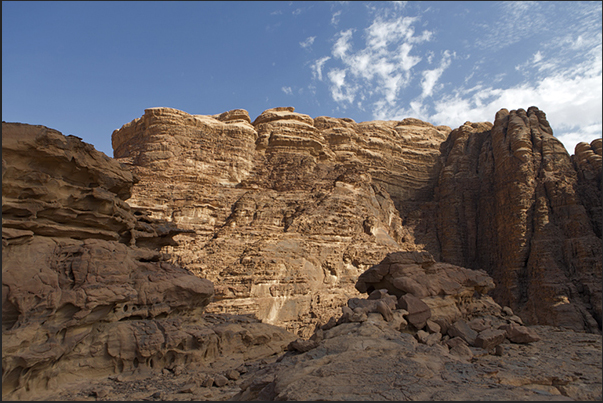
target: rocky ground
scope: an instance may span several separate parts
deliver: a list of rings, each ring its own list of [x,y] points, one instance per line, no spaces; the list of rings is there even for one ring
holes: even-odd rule
[[[472,356],[453,355],[439,344],[430,346],[420,343],[409,333],[395,332],[376,314],[365,322],[342,324],[325,333],[325,338],[316,348],[304,353],[290,351],[259,360],[244,362],[221,362],[206,368],[190,366],[157,373],[142,373],[112,377],[92,382],[87,380],[62,386],[61,390],[43,397],[38,400],[141,401],[306,400],[601,400],[601,336],[546,326],[531,327],[542,339],[530,344],[503,343],[504,352],[500,355],[492,354],[481,348],[469,347]]]

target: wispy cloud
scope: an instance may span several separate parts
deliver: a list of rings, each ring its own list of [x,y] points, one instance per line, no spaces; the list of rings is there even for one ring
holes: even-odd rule
[[[350,49],[351,45],[349,42],[351,38],[353,32],[352,28],[339,33],[339,37],[335,43],[333,47],[332,52],[333,56],[342,59],[346,56],[346,52]]]
[[[291,87],[287,87],[283,86],[282,88],[281,86],[281,89],[285,94],[290,95],[292,94],[292,90]]]
[[[421,84],[422,90],[421,99],[432,95],[433,93],[434,87],[441,76],[445,69],[449,67],[451,63],[451,54],[448,50],[445,51],[442,59],[438,68],[431,70],[426,70],[422,72],[423,78]]]
[[[332,16],[331,20],[331,24],[335,26],[339,23],[340,16],[342,12],[340,9],[339,11],[335,12]]]
[[[354,99],[356,91],[356,86],[352,85],[346,85],[345,79],[346,77],[346,70],[337,69],[333,69],[328,72],[328,77],[331,83],[330,89],[332,97],[337,102],[342,102],[342,107],[346,108],[345,102],[352,103]]]
[[[324,65],[331,57],[327,56],[324,57],[319,59],[314,62],[311,66],[312,71],[314,80],[315,79],[319,79],[317,80],[322,81],[322,69]]]
[[[497,50],[501,48],[506,47],[527,39],[536,33],[550,29],[542,9],[541,2],[533,1],[504,1],[494,4],[499,10],[500,18],[496,18],[494,24],[481,24],[482,35],[476,37],[475,45],[482,49]]]
[[[572,154],[576,133],[581,132],[585,134],[593,132],[600,136],[602,124],[601,111],[603,107],[601,96],[603,90],[601,57],[600,52],[598,58],[584,62],[574,67],[534,81],[516,85],[507,88],[483,87],[476,91],[461,91],[437,100],[434,105],[435,112],[427,117],[433,123],[454,126],[461,125],[465,120],[482,121],[492,121],[496,111],[503,107],[510,109],[525,108],[534,105],[545,111],[556,135]]]
[[[302,48],[307,48],[311,46],[314,42],[316,38],[316,36],[310,36],[312,37],[308,37],[305,41],[299,43]]]
[[[501,12],[489,25],[476,25],[483,34],[466,40],[456,49],[442,46],[436,40],[448,34],[439,26],[433,31],[425,13],[415,16],[410,15],[407,5],[369,3],[365,5],[371,18],[367,25],[340,30],[333,38],[330,53],[312,61],[310,65],[315,84],[324,80],[338,109],[355,108],[370,111],[373,119],[398,120],[411,116],[434,123],[458,127],[466,121],[492,121],[500,108],[512,109],[525,108],[534,105],[545,111],[556,135],[571,153],[578,137],[602,135],[602,63],[601,4],[596,2],[564,3],[562,12],[554,2],[503,2],[492,5]],[[501,56],[514,61],[516,69],[499,62]]]
[[[355,50],[353,40],[355,29],[341,30],[335,38],[331,51],[332,59],[342,63],[341,66],[329,68],[327,74],[329,78],[331,95],[336,102],[352,104],[359,95],[361,101],[373,102],[375,109],[382,109],[384,104],[392,106],[397,102],[401,90],[408,85],[411,78],[411,71],[423,58],[414,53],[414,46],[431,40],[433,34],[428,30],[424,30],[417,34],[413,25],[418,21],[417,17],[402,16],[386,17],[379,13],[363,33],[364,47]],[[322,80],[322,68],[331,57],[326,56],[315,61],[312,65],[313,77]],[[441,74],[437,68],[433,73],[427,75],[425,79],[430,92]],[[448,64],[444,64],[438,68],[444,70]],[[449,63],[449,53],[447,53],[447,63]]]

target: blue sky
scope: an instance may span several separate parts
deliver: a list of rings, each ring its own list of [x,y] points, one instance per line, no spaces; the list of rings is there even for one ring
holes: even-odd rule
[[[602,137],[602,2],[285,2],[204,2],[54,2],[2,1],[2,117],[3,121],[41,124],[77,136],[112,157],[111,132],[143,114],[145,108],[162,106],[179,109],[192,114],[211,115],[238,108],[247,109],[252,120],[266,109],[279,106],[294,106],[297,112],[318,116],[349,117],[358,122],[377,119],[392,120],[414,117],[455,128],[467,121],[492,121],[497,110],[527,108],[534,105],[545,111],[555,134],[572,154],[576,143]]]

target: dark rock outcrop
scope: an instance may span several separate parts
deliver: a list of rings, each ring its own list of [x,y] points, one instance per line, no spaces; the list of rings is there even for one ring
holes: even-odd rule
[[[499,111],[494,123],[467,123],[452,132],[442,146],[442,168],[436,194],[438,206],[438,235],[441,246],[441,260],[469,268],[484,268],[497,284],[491,295],[501,304],[510,306],[529,322],[565,326],[573,329],[601,332],[601,296],[602,246],[597,213],[600,209],[600,186],[601,158],[584,145],[580,145],[574,160],[580,174],[576,170],[568,153],[554,136],[544,113],[534,106],[527,110]]]

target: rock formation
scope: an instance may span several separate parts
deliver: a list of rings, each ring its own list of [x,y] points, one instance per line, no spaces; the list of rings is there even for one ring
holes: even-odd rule
[[[3,398],[24,399],[54,390],[62,383],[84,377],[94,377],[156,367],[171,369],[194,362],[208,364],[223,355],[253,357],[279,353],[293,338],[285,330],[260,323],[257,319],[244,318],[213,324],[199,317],[213,295],[213,285],[210,281],[196,277],[190,271],[167,262],[157,248],[174,243],[171,238],[180,232],[173,223],[162,222],[133,211],[124,200],[130,197],[134,177],[118,163],[77,138],[40,126],[2,123],[2,374]]]
[[[368,299],[350,299],[340,318],[318,329],[308,342],[297,340],[289,345],[290,351],[240,384],[241,391],[230,400],[473,400],[478,396],[482,399],[505,400],[556,400],[562,398],[596,400],[600,395],[600,335],[578,334],[544,326],[526,327],[520,324],[521,320],[508,307],[502,308],[484,294],[494,284],[488,274],[434,261],[428,253],[398,252],[387,255],[383,261],[362,274],[357,284],[357,289],[370,293]],[[586,348],[580,350],[584,356],[579,365],[572,362],[573,351],[567,348],[569,333],[574,341],[581,337]],[[418,322],[413,321],[415,303],[399,308],[412,299],[427,302],[428,315]],[[381,301],[389,307],[391,298],[398,299],[398,308],[387,314],[373,307]],[[433,303],[437,298],[443,300],[450,297],[450,303]],[[547,348],[537,347],[543,340]],[[369,291],[378,285],[386,288]]]
[[[112,137],[115,158],[131,167],[140,179],[127,202],[136,210],[149,210],[153,218],[166,220],[190,231],[177,236],[179,246],[165,248],[174,261],[215,284],[215,301],[207,309],[212,312],[252,313],[266,322],[280,325],[307,338],[316,324],[323,323],[355,294],[354,284],[358,275],[392,251],[422,249],[424,244],[436,245],[435,225],[419,220],[435,206],[421,201],[432,196],[440,147],[450,129],[411,119],[395,122],[364,122],[324,117],[313,119],[290,108],[270,108],[251,122],[245,110],[235,110],[213,116],[194,115],[168,108],[147,109],[144,115],[114,132]]]
[[[595,234],[600,238],[602,237],[603,223],[602,196],[602,146],[603,140],[600,138],[592,141],[590,145],[584,142],[578,143],[575,148],[575,153],[571,158],[578,175],[577,191],[590,218]]]
[[[114,160],[78,139],[45,127],[3,122],[2,157],[2,269],[3,399],[96,400],[306,400],[327,399],[446,400],[464,398],[601,400],[601,140],[578,144],[572,158],[554,136],[544,114],[536,108],[498,111],[494,123],[466,123],[455,130],[415,120],[361,122],[325,117],[311,118],[289,107],[268,109],[252,122],[247,112],[239,109],[212,116],[192,115],[171,108],[155,108],[113,133]]]
[[[558,325],[580,330],[601,332],[601,295],[602,247],[600,229],[601,192],[600,187],[601,157],[584,144],[578,145],[574,159],[579,175],[563,145],[555,138],[543,112],[533,107],[509,112],[505,108],[498,112],[494,123],[467,123],[452,132],[442,147],[442,168],[436,193],[438,207],[438,235],[441,245],[441,260],[469,268],[487,270],[497,284],[492,294],[498,303],[510,306],[530,323]],[[600,150],[600,142],[594,141],[593,148]]]
[[[252,122],[246,111],[239,109],[212,116],[192,115],[169,108],[149,108],[144,115],[112,133],[115,158],[131,167],[140,178],[128,202],[136,209],[152,210],[152,217],[177,224],[188,232],[175,236],[180,246],[164,247],[174,261],[216,284],[216,300],[208,309],[213,312],[253,313],[266,322],[281,325],[307,338],[315,325],[323,323],[355,294],[353,284],[358,275],[392,251],[428,251],[438,260],[469,268],[487,270],[498,286],[491,292],[495,300],[520,312],[529,323],[553,324],[591,331],[601,331],[601,176],[600,141],[578,145],[574,162],[554,136],[543,112],[534,107],[513,111],[501,110],[493,123],[467,123],[454,130],[413,119],[356,123],[350,119],[320,117],[313,119],[290,108],[268,109]]]

